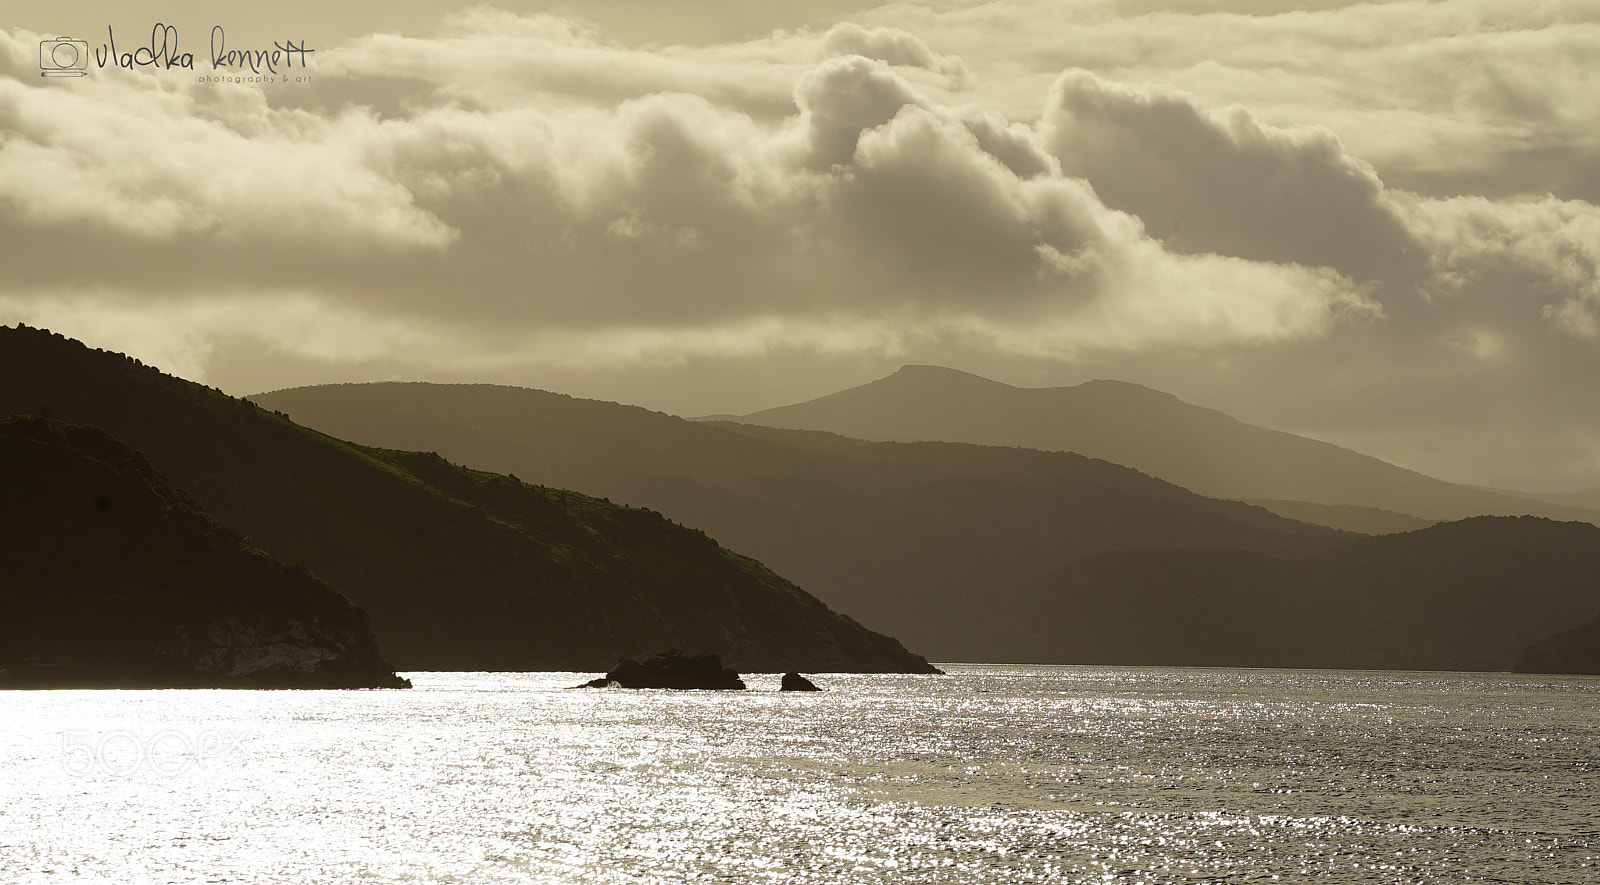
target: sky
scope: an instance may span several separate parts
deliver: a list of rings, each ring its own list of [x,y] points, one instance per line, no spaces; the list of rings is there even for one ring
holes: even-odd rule
[[[239,395],[302,384],[403,379],[518,384],[691,415],[753,412],[868,382],[909,363],[946,365],[1021,386],[1068,385],[1100,377],[1139,382],[1250,422],[1335,442],[1452,481],[1545,492],[1600,487],[1600,0],[1270,3],[1265,0],[925,0],[921,2],[594,2],[227,4],[174,0],[62,5],[24,0],[0,10],[0,323],[44,326]],[[84,41],[85,76],[41,76],[43,67],[73,68],[61,37]],[[273,69],[240,62],[281,45]]]

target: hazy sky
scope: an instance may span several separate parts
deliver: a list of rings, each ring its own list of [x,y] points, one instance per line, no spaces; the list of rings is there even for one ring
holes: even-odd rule
[[[940,363],[1023,385],[1070,384],[1097,377],[1135,380],[1256,423],[1332,440],[1447,479],[1547,490],[1600,486],[1600,0],[1454,0],[1360,4],[1206,0],[817,3],[520,2],[495,4],[309,3],[24,3],[0,10],[0,322],[47,326],[238,394],[298,384],[377,379],[478,380],[534,386],[688,414],[752,411],[863,383],[907,363]],[[41,77],[40,40],[68,36],[127,52],[150,46],[156,21],[175,25],[177,51],[193,53],[195,69],[96,65],[83,77]],[[223,25],[225,49],[253,50],[290,40],[315,52],[263,83],[213,83],[211,26]]]

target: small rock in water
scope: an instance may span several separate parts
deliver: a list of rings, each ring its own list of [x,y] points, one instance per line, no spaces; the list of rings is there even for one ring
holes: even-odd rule
[[[606,687],[613,683],[625,688],[710,689],[743,690],[746,686],[736,671],[723,667],[718,656],[714,654],[688,655],[674,649],[650,658],[642,663],[631,659],[624,659],[603,678],[593,680],[582,687]]]
[[[821,689],[805,677],[796,672],[787,672],[782,676],[780,691],[820,691]]]

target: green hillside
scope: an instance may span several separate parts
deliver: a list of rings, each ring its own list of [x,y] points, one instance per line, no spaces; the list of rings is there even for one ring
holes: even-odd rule
[[[0,327],[0,415],[37,414],[97,426],[127,443],[219,520],[277,558],[303,565],[369,612],[375,634],[390,659],[402,669],[604,669],[623,656],[641,657],[671,647],[713,652],[739,669],[926,672],[932,668],[894,640],[862,628],[751,559],[730,552],[705,535],[652,513],[451,465],[435,455],[369,448],[340,441],[212,389],[163,374],[119,354],[97,351],[43,330]]]

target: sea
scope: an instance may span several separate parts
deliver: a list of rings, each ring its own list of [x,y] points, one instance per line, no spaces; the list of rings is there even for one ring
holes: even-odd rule
[[[0,882],[9,883],[871,883],[1585,883],[1600,883],[1600,678],[1468,673],[947,665],[948,676],[814,675],[822,693],[779,693],[777,674],[747,674],[750,692],[571,690],[594,673],[410,673],[412,691],[0,691]]]

